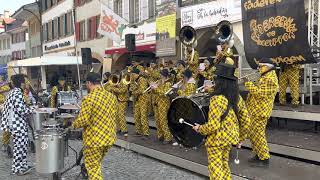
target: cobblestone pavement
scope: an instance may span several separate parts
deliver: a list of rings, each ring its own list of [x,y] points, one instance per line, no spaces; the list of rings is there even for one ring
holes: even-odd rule
[[[164,163],[127,150],[121,149],[117,147],[113,147],[109,152],[106,157],[103,164],[103,168],[104,178],[110,180],[202,180],[207,179],[202,176],[192,173]],[[11,163],[11,158],[10,160],[4,152],[0,152],[0,180],[35,180],[45,180],[50,179],[50,176],[40,175],[33,170],[31,174],[23,176],[10,175]],[[81,168],[76,167],[64,175],[63,179],[71,180],[78,179],[83,179],[81,178],[77,178]],[[69,156],[65,160],[65,167],[68,167],[75,162],[75,155],[69,150]],[[81,147],[81,142],[77,141],[73,141],[69,144],[78,151],[79,151]],[[29,158],[30,162],[35,162],[35,154],[29,153]]]

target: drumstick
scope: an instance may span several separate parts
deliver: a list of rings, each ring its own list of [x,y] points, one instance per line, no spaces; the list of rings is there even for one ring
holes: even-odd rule
[[[188,125],[192,127],[195,126],[187,122],[185,122],[183,118],[180,118],[179,121],[179,123]]]
[[[237,147],[236,156],[235,161],[234,159],[235,164],[239,164],[240,163],[239,156],[239,149]]]

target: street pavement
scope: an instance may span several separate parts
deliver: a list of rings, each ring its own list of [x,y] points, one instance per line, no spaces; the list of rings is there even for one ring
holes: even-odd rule
[[[123,149],[116,147],[111,148],[104,161],[102,170],[104,175],[104,179],[113,180],[203,180],[207,178],[181,169],[145,156]],[[34,169],[29,175],[22,176],[10,175],[11,165],[11,158],[10,160],[4,152],[0,152],[0,179],[3,180],[45,180],[50,179],[50,176],[42,175],[38,174]],[[63,179],[70,180],[78,179],[82,179],[81,177],[77,177],[80,171],[80,167],[76,167],[64,175],[63,174]],[[75,162],[75,154],[69,150],[69,156],[65,160],[65,167],[69,167],[71,165]],[[78,151],[80,151],[81,147],[81,141],[71,141],[70,145]],[[35,154],[29,153],[29,162],[35,162]]]

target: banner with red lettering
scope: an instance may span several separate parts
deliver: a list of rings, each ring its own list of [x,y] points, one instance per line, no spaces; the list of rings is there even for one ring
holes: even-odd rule
[[[127,21],[115,13],[105,5],[103,4],[101,4],[101,14],[99,27],[98,29],[98,33],[99,33],[106,36],[116,42],[119,43],[121,42],[121,39],[123,31],[128,23]]]

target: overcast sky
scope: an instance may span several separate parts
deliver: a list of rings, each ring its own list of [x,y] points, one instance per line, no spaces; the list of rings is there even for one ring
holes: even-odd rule
[[[37,1],[35,0],[0,0],[0,14],[3,14],[4,10],[9,10],[12,15],[16,10],[17,10],[23,5]]]

